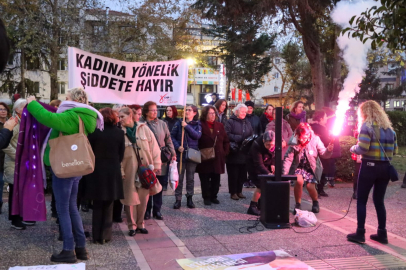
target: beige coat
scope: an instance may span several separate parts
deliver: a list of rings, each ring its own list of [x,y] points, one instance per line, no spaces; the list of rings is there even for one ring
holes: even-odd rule
[[[3,178],[5,182],[10,184],[14,184],[15,163],[17,144],[18,146],[18,140],[20,125],[20,120],[18,117],[18,124],[14,127],[13,131],[13,135],[10,141],[10,144],[2,151],[5,153],[4,166],[4,178]]]
[[[135,183],[138,166],[137,158],[131,143],[125,134],[125,151],[123,160],[121,164],[123,179],[124,199],[120,201],[125,205],[136,205],[140,204],[140,201]],[[160,149],[153,134],[146,124],[137,122],[136,137],[138,147],[142,148],[139,151],[141,160],[144,164],[153,165],[155,169],[160,169],[161,167]],[[126,134],[126,128],[122,127],[123,130]]]

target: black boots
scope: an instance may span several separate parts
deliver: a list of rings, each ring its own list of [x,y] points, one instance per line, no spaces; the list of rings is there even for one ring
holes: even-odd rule
[[[352,242],[361,243],[361,244],[365,243],[365,229],[360,229],[358,228],[356,232],[357,233],[348,234],[347,236],[347,240]]]
[[[250,206],[247,211],[247,214],[251,215],[260,216],[260,210],[258,208],[258,202],[251,201]]]
[[[187,207],[192,209],[196,207],[195,206],[192,199],[192,197],[194,196],[190,195],[185,197],[187,197]]]
[[[88,260],[88,254],[86,248],[75,248],[76,258],[80,260]]]
[[[313,213],[319,213],[320,209],[319,210],[319,205],[318,201],[313,201],[312,210]]]
[[[180,209],[181,205],[181,200],[176,200],[173,206],[174,209]]]
[[[0,214],[2,214],[2,210],[3,202],[0,202]],[[3,190],[0,191],[1,193],[2,191]]]
[[[54,254],[52,255],[50,260],[53,262],[73,263],[77,262],[77,259],[74,251],[62,250],[60,254]]]
[[[378,229],[377,234],[370,235],[370,239],[381,243],[384,244],[388,244],[387,231],[386,229]]]

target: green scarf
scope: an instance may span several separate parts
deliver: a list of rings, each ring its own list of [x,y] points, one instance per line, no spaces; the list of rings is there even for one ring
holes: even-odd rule
[[[134,126],[132,128],[128,127],[126,127],[126,134],[129,140],[133,143],[137,142],[136,141],[135,134],[136,136],[136,129],[137,125],[135,121],[134,124]]]

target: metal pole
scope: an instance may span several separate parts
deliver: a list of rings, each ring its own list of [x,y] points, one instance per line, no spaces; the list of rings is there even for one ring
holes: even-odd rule
[[[282,179],[282,127],[282,118],[283,114],[282,107],[278,107],[274,109],[276,110],[275,128],[275,181],[281,181]]]

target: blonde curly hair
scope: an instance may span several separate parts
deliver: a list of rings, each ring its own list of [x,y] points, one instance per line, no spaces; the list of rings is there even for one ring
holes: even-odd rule
[[[73,88],[68,90],[67,92],[70,96],[72,100],[79,103],[88,104],[88,100],[87,95],[83,88],[79,87],[75,88]]]
[[[358,110],[359,123],[359,128],[361,127],[363,123],[367,123],[365,124],[370,127],[375,122],[376,122],[379,128],[388,129],[388,128],[393,129],[392,124],[388,116],[384,110],[376,101],[370,100],[361,104]]]

